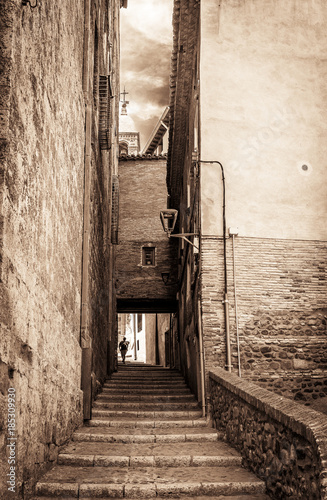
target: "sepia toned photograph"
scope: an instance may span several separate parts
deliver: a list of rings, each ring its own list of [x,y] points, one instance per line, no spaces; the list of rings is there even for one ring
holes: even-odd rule
[[[251,500],[327,500],[327,0],[0,0],[0,500],[110,499]]]

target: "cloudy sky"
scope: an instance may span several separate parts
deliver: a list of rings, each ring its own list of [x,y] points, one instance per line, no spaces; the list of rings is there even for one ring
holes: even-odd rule
[[[172,46],[172,14],[173,0],[129,0],[127,9],[122,8],[120,12],[121,24],[121,93],[125,87],[128,94],[125,98],[129,101],[128,114],[133,120],[137,131],[141,132],[141,148],[143,148],[164,109],[169,103],[169,83],[170,61]]]

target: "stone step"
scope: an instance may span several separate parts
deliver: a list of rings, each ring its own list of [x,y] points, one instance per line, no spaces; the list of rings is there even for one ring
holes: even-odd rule
[[[183,378],[164,379],[160,379],[155,382],[152,378],[150,379],[130,377],[129,379],[116,378],[112,378],[105,381],[103,385],[104,387],[109,386],[113,384],[117,384],[122,385],[131,384],[134,386],[139,383],[151,385],[155,384],[158,385],[172,385],[177,384],[188,387]]]
[[[190,392],[190,389],[185,385],[179,383],[169,384],[151,384],[153,383],[145,384],[116,384],[114,383],[110,385],[103,386],[103,391],[119,390],[137,390],[146,391],[151,390],[155,391],[168,390],[174,391],[175,390],[182,390]]]
[[[97,399],[93,405],[93,408],[99,409],[102,408],[106,408],[114,410],[142,410],[146,411],[175,410],[194,410],[199,409],[199,405],[197,401],[181,403],[175,402],[163,402],[155,403],[135,402],[137,401],[130,402],[125,400],[122,402],[111,402],[111,398],[106,400]]]
[[[104,388],[100,394],[142,394],[146,395],[167,394],[176,395],[183,394],[187,395],[191,393],[189,389],[185,387],[170,387],[172,386],[162,387],[158,386],[157,388],[155,387],[142,388],[138,387],[137,388],[121,386],[122,387],[113,387],[108,388]]]
[[[125,381],[129,379],[132,380],[143,380],[148,381],[152,380],[165,381],[165,380],[170,381],[184,381],[184,378],[178,373],[149,373],[151,372],[143,373],[128,372],[124,373],[119,373],[121,374],[116,373],[112,374],[110,378],[106,379],[105,384],[113,380],[118,380]]]
[[[128,433],[118,432],[116,428],[112,427],[88,427],[84,426],[73,434],[73,441],[77,442],[132,443],[179,443],[190,442],[194,443],[201,442],[216,442],[222,436],[216,430],[206,427],[192,427],[185,428],[181,427],[173,428],[157,428],[129,429]]]
[[[128,410],[124,409],[123,411],[115,410],[93,408],[92,413],[92,418],[102,417],[115,418],[113,419],[122,417],[127,418],[160,419],[164,418],[165,419],[188,418],[192,419],[197,418],[202,416],[202,410],[177,410],[173,411],[169,410],[156,411],[132,410]]]
[[[242,459],[239,454],[224,443],[220,442],[203,442],[195,444],[190,442],[177,443],[125,444],[112,444],[108,447],[108,443],[80,442],[72,442],[63,449],[58,458],[58,464],[63,465],[88,466],[133,467],[157,467],[218,466],[241,465]]]
[[[185,495],[192,496],[200,495],[205,496],[232,495],[242,494],[252,495],[265,493],[265,484],[255,476],[240,466],[216,467],[198,467],[195,478],[193,467],[109,467],[81,467],[57,465],[47,473],[37,485],[36,494],[43,496],[70,496],[74,498],[99,498],[108,497],[133,498],[137,497],[150,498]]]
[[[190,394],[173,395],[165,394],[160,394],[156,395],[150,394],[126,394],[112,395],[108,394],[100,393],[98,397],[97,396],[97,401],[100,400],[104,401],[107,400],[114,402],[115,401],[133,401],[156,402],[160,401],[165,402],[172,402],[174,401],[179,402],[194,401],[195,399],[194,395]]]
[[[179,376],[183,376],[180,371],[176,370],[170,370],[169,368],[165,368],[149,369],[151,368],[143,369],[132,369],[128,367],[124,366],[120,368],[119,366],[118,371],[117,371],[111,374],[110,376],[115,376],[126,375],[126,374],[143,376],[144,375],[154,375]]]
[[[107,419],[104,417],[96,417],[98,418],[93,418],[89,421],[88,425],[92,427],[105,426],[109,427],[122,428],[153,428],[188,427],[205,427],[207,424],[205,419],[201,417],[196,419],[161,419],[130,419],[126,418],[112,419]]]
[[[86,466],[113,467],[185,467],[218,466],[241,465],[243,460],[239,457],[223,456],[213,456],[191,455],[180,456],[162,455],[135,456],[123,455],[119,456],[97,455],[78,455],[74,454],[60,454],[58,458],[58,465],[64,465],[86,467]]]
[[[103,387],[107,387],[109,385],[117,383],[125,385],[141,386],[144,385],[158,385],[162,384],[167,385],[172,385],[176,384],[179,385],[183,385],[183,379],[178,377],[170,378],[164,378],[144,377],[140,378],[134,377],[122,377],[118,378],[113,378],[105,383]]]
[[[175,499],[190,500],[236,500],[270,500],[270,497],[265,494],[261,493],[257,494],[250,493],[249,495],[245,494],[225,495],[220,495],[219,497],[215,496],[190,496],[186,495],[180,496],[175,496],[169,495],[169,498]],[[39,496],[37,497],[32,497],[32,500],[58,500],[58,496],[54,497],[55,496]],[[113,500],[118,497],[114,497],[102,496],[102,500]],[[65,496],[65,500],[75,500],[77,497]],[[168,498],[166,497],[149,497],[155,500],[158,498]]]

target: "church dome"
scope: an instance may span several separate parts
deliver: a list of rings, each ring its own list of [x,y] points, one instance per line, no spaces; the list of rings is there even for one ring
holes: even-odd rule
[[[126,114],[127,115],[120,115],[119,120],[119,132],[137,132],[136,127],[134,121],[130,116]]]

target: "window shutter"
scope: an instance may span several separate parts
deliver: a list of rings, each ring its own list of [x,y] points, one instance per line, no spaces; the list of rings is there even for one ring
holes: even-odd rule
[[[111,95],[110,76],[106,75],[100,75],[99,78],[99,141],[101,150],[109,150],[111,146],[110,141],[111,110]]]

